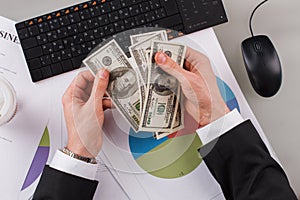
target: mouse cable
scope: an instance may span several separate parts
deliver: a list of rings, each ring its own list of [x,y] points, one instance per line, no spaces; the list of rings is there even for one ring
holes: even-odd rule
[[[256,10],[261,6],[269,0],[264,0],[264,1],[257,5],[253,11],[252,12],[249,22],[249,26],[252,37],[254,36],[252,28],[252,24],[251,26],[252,22],[252,19]]]

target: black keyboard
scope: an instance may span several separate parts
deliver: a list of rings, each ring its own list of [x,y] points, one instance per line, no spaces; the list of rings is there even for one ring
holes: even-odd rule
[[[222,0],[118,0],[96,0],[82,3],[15,24],[31,76],[33,82],[35,82],[79,68],[82,61],[95,46],[107,38],[125,30],[141,27],[162,27],[178,31],[178,34],[169,37],[175,37],[207,28],[228,21],[223,7]],[[128,39],[123,41],[122,47],[126,47],[130,46],[130,40]]]

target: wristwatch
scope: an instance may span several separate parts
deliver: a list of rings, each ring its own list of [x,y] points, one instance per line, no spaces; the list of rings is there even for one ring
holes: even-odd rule
[[[97,164],[97,162],[95,158],[91,158],[82,156],[75,153],[71,151],[66,147],[64,147],[61,151],[67,155],[73,158],[86,162],[86,163]]]

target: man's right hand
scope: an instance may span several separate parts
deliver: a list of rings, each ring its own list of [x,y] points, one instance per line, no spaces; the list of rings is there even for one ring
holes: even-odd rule
[[[171,75],[177,78],[181,85],[185,98],[185,107],[187,111],[197,122],[200,127],[202,127],[216,120],[221,117],[230,112],[220,93],[214,73],[213,73],[209,59],[204,55],[199,52],[192,49],[188,47],[186,55],[186,59],[184,68],[181,68],[178,64],[165,54],[160,52],[155,55],[155,60],[160,67],[166,72]]]

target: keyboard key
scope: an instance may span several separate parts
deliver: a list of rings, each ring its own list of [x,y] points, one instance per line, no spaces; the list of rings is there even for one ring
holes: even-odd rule
[[[82,54],[82,50],[80,45],[76,45],[78,46],[75,46],[71,48],[71,52],[73,57],[76,57]]]
[[[81,55],[77,57],[76,57],[72,59],[71,59],[74,69],[76,69],[80,68],[82,64],[82,60],[86,57],[85,55]]]
[[[80,21],[81,21],[79,14],[80,13],[75,12],[77,13],[72,13],[68,15],[69,19],[71,24],[76,23]]]
[[[55,31],[48,32],[47,35],[48,41],[51,42],[57,40],[58,38],[57,32],[54,30]]]
[[[62,60],[64,60],[72,58],[72,54],[70,49],[66,49],[61,51]]]
[[[124,21],[126,29],[133,28],[135,25],[135,20],[132,16],[132,18],[125,19]]]
[[[28,66],[30,70],[32,70],[39,69],[42,65],[39,58],[34,58],[36,59],[33,59],[28,62]]]
[[[111,10],[114,11],[120,9],[122,6],[119,0],[114,0],[110,2]]]
[[[120,0],[121,5],[124,9],[124,7],[128,7],[128,6],[132,5],[131,2],[132,1],[124,0]]]
[[[120,19],[124,19],[130,17],[130,14],[128,8],[124,8],[118,11],[118,12]]]
[[[148,23],[155,20],[156,18],[154,11],[150,11],[150,12],[144,14],[144,16],[147,23],[148,21]]]
[[[25,39],[29,37],[29,34],[27,28],[23,28],[25,29],[22,29],[18,32],[19,36],[19,37],[21,40]]]
[[[150,11],[150,6],[148,2],[142,2],[144,3],[140,4],[140,11],[143,13]]]
[[[140,25],[142,25],[146,23],[146,21],[144,15],[142,14],[143,15],[139,15],[135,17],[136,24],[139,26]]]
[[[38,47],[32,48],[25,51],[25,56],[27,60],[28,60],[39,57],[43,55],[42,49],[39,45]]]
[[[84,21],[80,22],[76,25],[78,25],[78,28],[79,32],[83,32],[89,30],[89,27],[87,21]]]
[[[76,24],[72,24],[71,26],[67,26],[67,31],[69,36],[79,33],[79,31]]]
[[[90,29],[94,29],[100,26],[99,22],[98,22],[97,18],[93,18],[93,19],[88,20],[88,25]]]
[[[89,10],[91,17],[96,17],[100,15],[101,13],[98,7],[91,7]]]
[[[119,21],[114,23],[114,28],[116,32],[119,32],[125,29],[125,25],[123,21]]]
[[[91,18],[91,16],[89,12],[90,11],[86,9],[84,10],[79,12],[79,13],[81,20],[86,20]]]
[[[94,33],[94,35],[96,39],[104,37],[105,35],[104,29],[101,27],[98,28],[93,31]]]
[[[22,45],[23,49],[26,49],[24,50],[37,46],[38,44],[36,38],[28,38],[30,39],[26,39],[22,41]]]
[[[103,14],[111,12],[111,9],[109,4],[107,3],[102,3],[99,8],[101,13]]]
[[[30,71],[31,77],[33,82],[35,82],[39,81],[43,79],[42,74],[40,70],[41,69],[36,69],[38,70],[34,70]]]
[[[58,63],[50,65],[51,70],[53,75],[58,75],[62,73],[63,73],[62,63],[61,65],[61,63]]]
[[[157,9],[161,7],[160,2],[160,0],[150,0],[149,2],[151,10]]]
[[[140,14],[140,10],[139,5],[133,5],[135,6],[131,6],[128,8],[131,15],[132,16],[134,16]]]
[[[72,60],[68,60],[61,62],[62,68],[64,72],[72,71],[74,68],[73,69],[73,65],[71,61]]]
[[[16,28],[19,30],[25,28],[25,26],[26,28],[25,23],[21,22],[21,23],[16,24]]]
[[[164,9],[165,8],[161,8],[157,10],[155,10],[155,14],[157,18],[158,19],[166,17],[167,15]]]
[[[59,39],[61,39],[67,37],[69,35],[67,29],[68,28],[60,28],[62,29],[57,29],[57,34]]]
[[[53,74],[52,73],[50,66],[45,67],[41,68],[41,71],[43,78],[48,78],[52,77]]]
[[[108,15],[102,15],[98,17],[98,19],[100,26],[101,26],[105,25],[109,23],[109,20]]]
[[[60,24],[60,26],[66,26],[70,24],[70,22],[68,16],[62,16],[64,17],[60,17],[58,20]]]
[[[45,34],[41,34],[37,36],[36,35],[36,39],[39,45],[42,45],[47,43],[48,41],[47,35],[44,33]]]
[[[49,54],[54,52],[54,50],[52,44],[53,43],[48,43],[43,45],[42,44],[42,48],[43,54]]]
[[[93,36],[93,31],[91,30],[83,33],[84,41],[87,42],[95,39],[94,34]]]
[[[55,52],[50,55],[52,63],[56,63],[61,61],[62,60],[61,55],[61,53],[59,52]]]
[[[179,12],[176,1],[172,0],[160,0],[160,4],[164,7],[166,11],[168,16],[173,15],[179,13]]]
[[[60,40],[53,42],[52,44],[54,52],[64,49],[64,46],[62,41]]]
[[[63,43],[65,47],[65,48],[69,48],[75,46],[75,44],[73,38],[74,37],[70,37],[63,39]]]
[[[36,25],[29,27],[28,30],[30,36],[35,36],[39,34],[39,30],[37,25]]]
[[[114,26],[111,24],[108,25],[103,28],[106,35],[110,35],[114,34],[115,30],[114,31]]]
[[[84,41],[84,35],[81,33],[73,36],[73,40],[75,44],[75,45],[82,44]]]
[[[110,20],[111,23],[112,21],[112,23],[119,20],[120,18],[117,11],[111,13],[109,13],[108,16]]]
[[[50,30],[49,26],[48,26],[47,22],[43,22],[45,23],[40,23],[37,25],[39,29],[40,33],[44,33]]]
[[[92,45],[91,42],[87,42],[87,43],[81,45],[82,51],[84,54],[88,54],[92,49]]]
[[[47,55],[40,57],[40,61],[42,66],[46,66],[51,64],[51,60],[50,55]]]
[[[179,14],[177,15],[176,15],[159,20],[161,21],[155,22],[154,21],[154,25],[160,27],[166,28],[175,26],[176,25],[180,24],[181,20],[181,18]]]
[[[50,29],[50,30],[54,30],[59,28],[60,26],[59,21],[58,23],[58,19],[55,19],[51,21],[48,21],[48,25]]]

